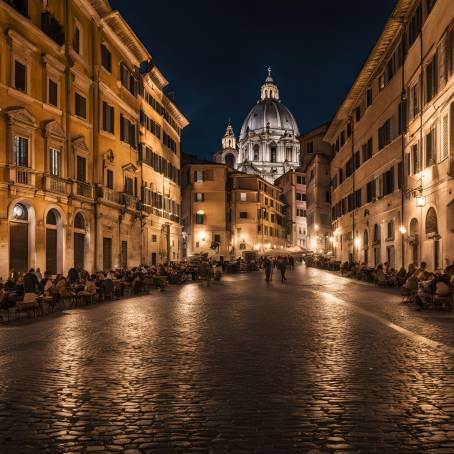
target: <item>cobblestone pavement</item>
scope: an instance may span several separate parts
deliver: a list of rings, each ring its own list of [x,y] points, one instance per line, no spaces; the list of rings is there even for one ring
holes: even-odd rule
[[[419,313],[402,305],[396,293],[357,283],[325,272],[300,266],[290,274],[287,285],[274,281],[268,288],[261,273],[230,276],[206,289],[194,283],[162,293],[74,310],[29,323],[23,322],[0,327],[0,453],[71,452],[163,452],[201,453],[272,452],[454,452],[454,318],[448,315]]]

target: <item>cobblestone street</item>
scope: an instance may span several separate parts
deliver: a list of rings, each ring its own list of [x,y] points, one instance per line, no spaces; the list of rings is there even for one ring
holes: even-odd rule
[[[301,266],[290,272],[285,286],[275,280],[268,288],[261,273],[228,276],[208,289],[195,283],[146,296],[67,311],[56,316],[0,327],[0,451],[17,453],[38,452],[282,452],[357,451],[366,452],[454,452],[454,319],[450,314],[417,312],[401,304],[397,293],[344,279],[326,272]]]

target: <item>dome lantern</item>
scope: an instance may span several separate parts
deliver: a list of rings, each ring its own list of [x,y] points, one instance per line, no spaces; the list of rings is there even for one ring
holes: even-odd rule
[[[268,68],[268,74],[265,81],[261,88],[261,100],[272,99],[279,100],[279,91],[277,85],[275,84],[273,79],[271,75],[271,68]]]

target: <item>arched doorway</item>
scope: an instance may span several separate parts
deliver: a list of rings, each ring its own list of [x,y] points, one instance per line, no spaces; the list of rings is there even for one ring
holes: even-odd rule
[[[374,265],[377,266],[381,263],[381,229],[379,224],[375,224],[374,227],[374,234],[373,238],[374,244]]]
[[[426,217],[425,228],[426,234],[426,238],[433,241],[433,260],[434,270],[438,270],[441,269],[441,250],[440,237],[438,233],[438,224],[437,215],[434,208],[432,206],[428,211]]]
[[[411,260],[414,265],[417,266],[419,265],[419,224],[417,219],[413,218],[410,223],[409,234],[410,232],[410,239],[409,243],[411,250]]]
[[[29,268],[30,259],[29,254],[29,244],[30,214],[27,206],[22,203],[16,203],[12,210],[12,215],[10,220],[9,251],[9,267],[11,272],[20,273],[26,273]]]
[[[48,271],[54,275],[63,272],[63,246],[62,217],[57,209],[53,208],[48,211],[45,221],[46,227],[45,231],[46,237],[46,241],[45,245],[46,249],[46,271]]]
[[[76,214],[74,221],[74,266],[80,268],[85,269],[85,248],[86,240],[86,222],[84,217],[80,212]]]
[[[365,230],[363,236],[364,251],[364,255],[363,259],[366,266],[368,265],[369,257],[369,237],[368,230]]]

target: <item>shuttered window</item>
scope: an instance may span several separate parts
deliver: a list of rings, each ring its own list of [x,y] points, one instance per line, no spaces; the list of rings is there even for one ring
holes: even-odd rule
[[[23,137],[19,136],[14,136],[14,144],[15,162],[17,166],[24,167],[29,167],[29,157],[28,148],[29,142],[28,138]]]
[[[105,102],[103,102],[103,130],[112,134],[114,134],[114,115],[115,115],[113,106],[111,106]]]
[[[85,119],[87,118],[87,113],[86,98],[79,93],[77,91],[75,94],[75,115],[79,117]]]
[[[76,180],[82,182],[86,182],[86,158],[85,158],[81,156],[77,156],[76,165],[77,165],[76,172]]]
[[[112,269],[112,240],[113,239],[104,237],[103,240],[103,267],[104,271],[108,271]]]
[[[50,79],[48,81],[48,103],[53,106],[58,107],[58,84],[54,80]]]
[[[27,91],[27,66],[16,60],[15,59],[14,66],[14,76],[15,74],[14,81],[14,87],[18,90],[25,92]]]
[[[102,65],[107,71],[111,73],[112,71],[112,55],[108,48],[104,45],[102,45],[101,48],[101,61]]]
[[[49,173],[54,176],[61,176],[61,151],[58,149],[50,147],[49,152]]]

